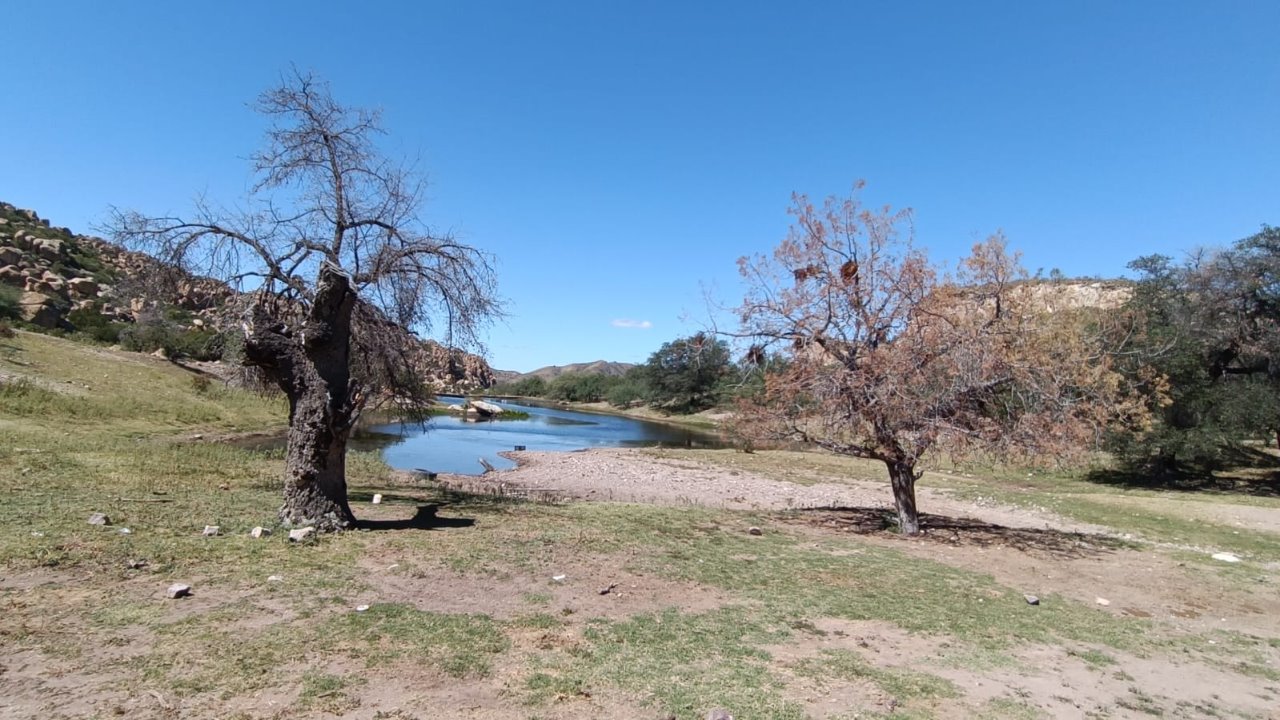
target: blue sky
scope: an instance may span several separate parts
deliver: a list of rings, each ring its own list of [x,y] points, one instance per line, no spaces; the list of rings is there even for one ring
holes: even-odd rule
[[[785,235],[790,192],[844,193],[857,178],[867,179],[866,201],[914,209],[918,243],[940,262],[954,261],[974,242],[1001,228],[1032,270],[1058,268],[1071,275],[1117,276],[1138,255],[1227,243],[1280,221],[1280,3],[1274,2],[679,2],[423,2],[121,3],[9,0],[4,13],[11,32],[3,66],[5,109],[0,115],[0,197],[83,232],[102,219],[109,204],[155,213],[184,210],[197,192],[232,203],[249,184],[247,158],[265,127],[247,104],[292,64],[327,77],[340,101],[383,109],[388,153],[417,155],[431,182],[426,218],[497,256],[500,281],[512,315],[489,332],[489,358],[496,367],[518,370],[595,359],[641,361],[662,343],[706,324],[705,289],[731,304],[740,295],[734,260],[744,253],[767,251]]]

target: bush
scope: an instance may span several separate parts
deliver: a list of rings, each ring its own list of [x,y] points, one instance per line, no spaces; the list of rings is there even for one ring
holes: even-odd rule
[[[0,285],[0,319],[16,319],[20,317],[20,300],[21,296],[20,292],[16,289],[6,285]]]
[[[555,400],[569,402],[598,402],[604,400],[611,389],[617,384],[621,382],[621,378],[595,374],[568,373],[557,377],[548,388],[546,397]]]
[[[198,360],[216,360],[221,358],[225,347],[225,337],[213,330],[188,330],[158,314],[148,314],[119,332],[119,342],[127,350],[150,353],[162,349],[170,359],[187,358]]]
[[[127,323],[113,321],[107,316],[101,313],[97,304],[93,306],[73,311],[68,314],[67,319],[78,332],[96,341],[108,344],[115,344],[120,342],[121,332],[128,327]]]
[[[15,333],[9,320],[7,319],[0,319],[0,338],[11,338],[15,337]]]

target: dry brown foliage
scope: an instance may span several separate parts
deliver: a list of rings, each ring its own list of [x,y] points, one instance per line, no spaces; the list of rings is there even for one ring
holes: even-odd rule
[[[770,256],[743,257],[738,263],[749,290],[739,311],[742,336],[781,347],[787,361],[767,374],[764,396],[744,406],[739,430],[750,438],[799,440],[838,453],[883,461],[888,467],[903,531],[918,531],[914,494],[920,459],[940,449],[957,456],[976,451],[1032,462],[1059,461],[1095,447],[1108,423],[1120,420],[1140,423],[1144,412],[1104,348],[1104,325],[1124,320],[1078,309],[1049,310],[1028,289],[1026,274],[1000,234],[978,243],[952,274],[941,273],[913,243],[910,212],[863,208],[856,194],[860,184],[849,198],[829,198],[819,209],[803,196],[794,197],[792,231]]]

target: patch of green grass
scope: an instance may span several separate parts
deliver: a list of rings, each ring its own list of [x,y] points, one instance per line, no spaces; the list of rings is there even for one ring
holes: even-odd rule
[[[313,671],[309,671],[303,674],[301,681],[301,689],[298,699],[298,704],[302,709],[317,710],[333,714],[339,714],[359,705],[359,701],[350,697],[344,691],[354,685],[365,684],[364,678],[337,675]]]
[[[979,720],[1037,720],[1045,716],[1039,709],[1024,700],[1012,698],[996,698],[989,701],[975,714]]]
[[[1079,658],[1086,663],[1096,668],[1100,668],[1116,664],[1117,661],[1109,655],[1095,649],[1069,649],[1068,655]]]
[[[495,621],[486,615],[446,614],[420,611],[404,604],[377,604],[362,612],[349,612],[330,618],[319,635],[329,638],[330,646],[362,658],[371,666],[401,661],[434,666],[457,678],[487,676],[491,670],[492,657],[508,650],[509,640]]]
[[[849,681],[856,680],[865,680],[873,683],[901,703],[909,703],[919,699],[929,700],[961,696],[960,690],[948,680],[923,672],[902,668],[881,667],[870,663],[858,653],[847,650],[823,650],[819,656],[798,661],[791,666],[796,673],[823,682],[832,678]]]
[[[536,592],[529,592],[522,595],[522,600],[528,604],[540,607],[548,606],[553,601],[553,597],[550,593]]]
[[[781,720],[799,720],[804,717],[801,706],[782,697],[782,682],[768,670],[769,656],[760,646],[786,637],[786,629],[768,627],[753,611],[739,607],[689,615],[672,610],[619,621],[592,620],[584,634],[584,644],[548,661],[527,679],[526,687],[535,703],[592,693],[601,686],[613,687],[648,697],[659,711],[689,718],[717,706],[731,708],[735,716]]]

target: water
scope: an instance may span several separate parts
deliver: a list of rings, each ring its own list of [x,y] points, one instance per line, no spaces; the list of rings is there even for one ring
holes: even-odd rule
[[[529,451],[569,451],[590,448],[655,446],[678,447],[723,447],[724,441],[711,433],[612,415],[587,413],[502,400],[503,407],[517,408],[529,414],[529,419],[469,422],[459,416],[436,416],[424,425],[397,423],[375,426],[366,436],[352,440],[354,447],[380,447],[385,460],[390,466],[401,469],[478,475],[483,469],[479,461],[481,457],[500,470],[514,467],[515,463],[496,454],[523,444]],[[463,402],[461,398],[440,397],[447,404]]]

